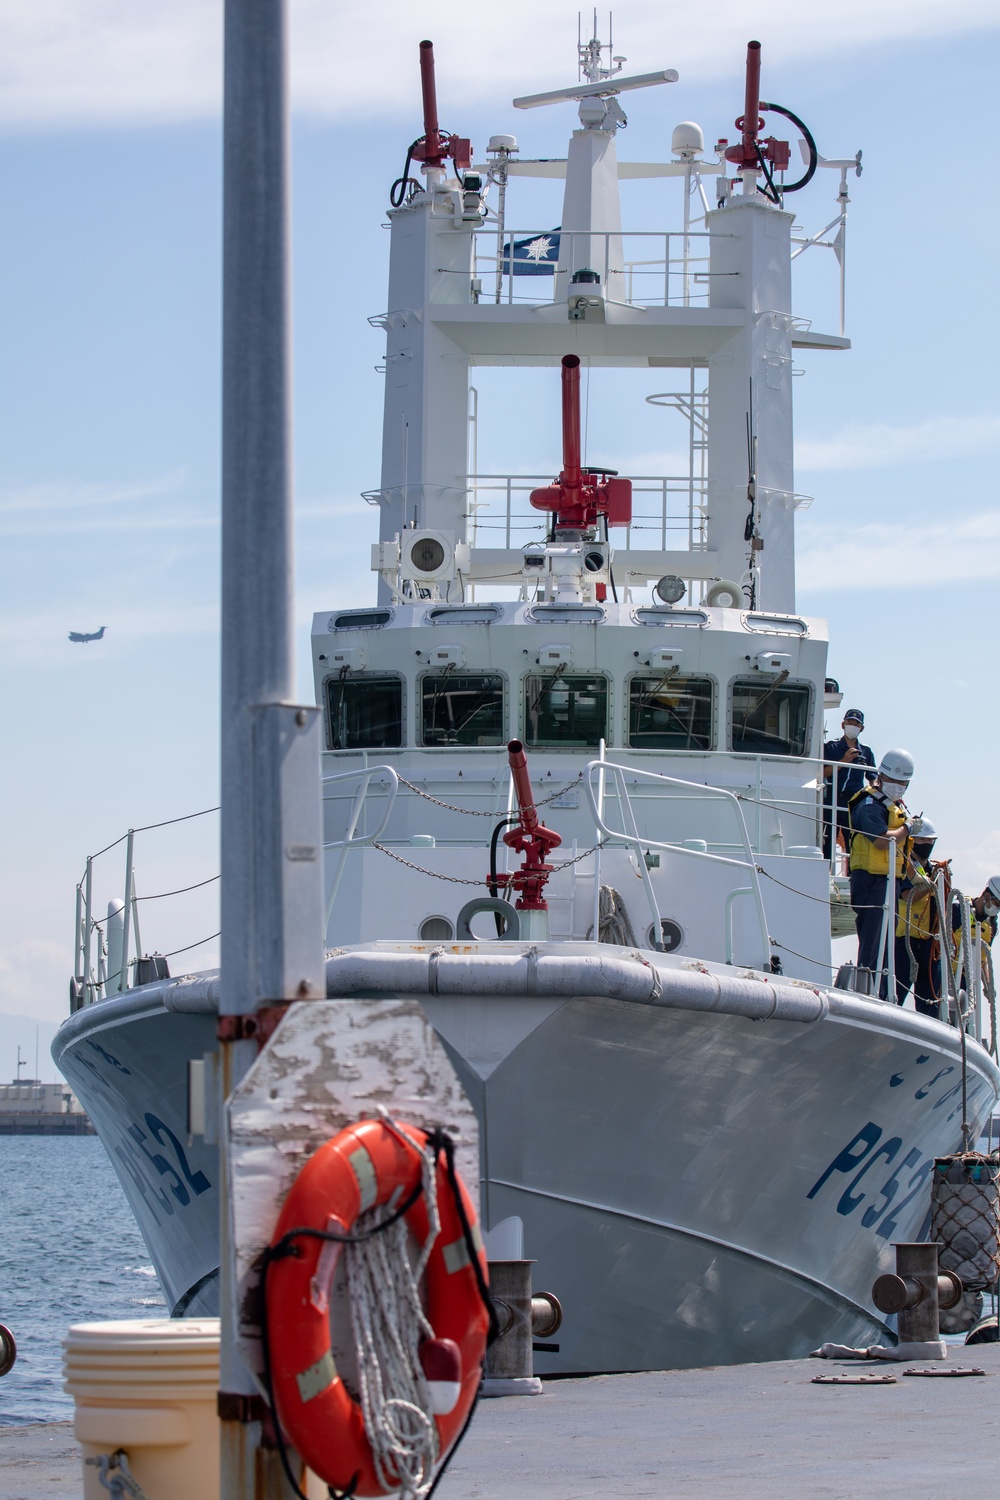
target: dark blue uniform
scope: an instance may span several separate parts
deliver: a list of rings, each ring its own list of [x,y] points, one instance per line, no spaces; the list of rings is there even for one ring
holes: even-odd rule
[[[850,871],[850,889],[858,936],[858,967],[873,972],[879,967],[882,931],[889,875],[872,872],[855,866]],[[881,792],[873,790],[869,795],[861,795],[850,810],[850,821],[853,832],[874,840],[886,836],[889,826],[889,803]],[[893,873],[888,942],[894,942],[896,923],[898,883]],[[880,998],[887,999],[888,977],[886,969],[882,967],[878,993]],[[887,867],[894,871],[896,856],[895,843],[886,850]],[[856,861],[859,853],[856,847],[853,852]]]
[[[845,834],[845,842],[849,842],[850,823],[848,805],[851,797],[865,785],[863,766],[875,767],[873,751],[858,740],[850,741],[844,736],[824,743],[823,756],[824,762],[840,762],[848,747],[853,744],[859,752],[859,758],[836,769],[830,778],[824,778],[824,818],[823,833],[825,858],[830,859],[832,852],[832,814],[834,781],[837,785],[837,825]]]

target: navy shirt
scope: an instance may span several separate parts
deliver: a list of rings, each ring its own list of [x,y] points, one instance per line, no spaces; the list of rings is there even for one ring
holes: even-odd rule
[[[851,819],[853,830],[871,838],[884,837],[888,828],[889,815],[888,811],[890,804],[881,797],[870,795],[861,798],[851,810]]]
[[[824,743],[823,758],[827,762],[840,762],[849,745],[853,743],[859,751],[859,759],[852,761],[834,773],[837,779],[838,790],[837,794],[838,810],[845,810],[852,795],[861,790],[864,783],[864,773],[860,770],[861,765],[875,767],[873,751],[858,740],[851,742],[844,735],[837,739]],[[824,800],[828,805],[832,804],[833,777],[825,779]]]

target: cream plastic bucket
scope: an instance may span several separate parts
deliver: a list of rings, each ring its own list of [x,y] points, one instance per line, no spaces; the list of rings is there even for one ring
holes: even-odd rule
[[[219,1319],[204,1318],[112,1321],[71,1326],[64,1343],[65,1389],[75,1400],[75,1433],[85,1459],[125,1449],[133,1477],[152,1500],[219,1500],[219,1427],[216,1408],[219,1379]],[[84,1464],[84,1500],[107,1500],[107,1491],[100,1483],[98,1467]]]

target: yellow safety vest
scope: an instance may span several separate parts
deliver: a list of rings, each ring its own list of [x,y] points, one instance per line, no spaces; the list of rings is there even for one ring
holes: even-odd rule
[[[878,792],[866,786],[850,799],[849,810],[852,820],[852,837],[849,866],[851,871],[859,870],[878,875],[887,876],[889,871],[889,856],[887,847],[881,848],[870,838],[859,831],[853,831],[853,810],[860,799],[866,796],[873,796],[886,802],[888,816],[888,831],[892,831],[904,825],[907,820],[905,811],[896,803],[890,803]],[[905,840],[900,840],[895,846],[895,876],[899,877],[903,868]]]
[[[912,938],[929,938],[936,935],[936,928],[933,924],[934,913],[933,906],[935,894],[934,890],[910,890],[900,897],[898,905],[898,922],[895,935],[899,937],[908,935]],[[930,873],[926,868],[913,862],[918,875],[930,879]]]
[[[996,933],[996,919],[985,917],[981,919],[977,916],[975,909],[970,905],[970,941],[974,944],[978,930],[980,931],[983,954],[983,967],[986,968],[985,950],[991,947]],[[953,933],[954,952],[957,958],[960,951],[961,941],[961,925]]]

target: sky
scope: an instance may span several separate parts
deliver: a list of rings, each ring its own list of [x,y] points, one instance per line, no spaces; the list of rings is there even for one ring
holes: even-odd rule
[[[201,0],[6,0],[0,17],[0,664],[4,694],[0,1012],[54,1023],[67,1012],[75,888],[87,856],[134,828],[216,806],[218,796],[217,735],[222,4]],[[747,39],[763,42],[763,92],[807,119],[824,156],[863,154],[864,176],[849,181],[847,353],[802,353],[796,391],[796,489],[814,497],[798,524],[799,610],[830,620],[830,671],[868,718],[867,740],[877,752],[902,744],[918,762],[909,804],[933,818],[962,888],[975,892],[1000,866],[994,747],[1000,734],[995,672],[1000,561],[997,244],[998,216],[991,171],[1000,12],[984,0],[849,0],[820,14],[796,0],[715,4],[705,12],[631,0],[614,11],[615,45],[632,73],[674,66],[679,83],[627,96],[621,159],[664,160],[676,122],[697,119],[709,140],[735,133]],[[378,485],[383,340],[366,320],[385,309],[387,191],[420,127],[417,42],[435,40],[442,124],[483,148],[490,133],[514,132],[528,156],[562,155],[575,120],[571,104],[519,113],[513,95],[575,82],[576,9],[512,0],[499,12],[437,0],[349,8],[291,0],[297,589],[300,695],[310,702],[307,633],[312,611],[372,599],[368,552],[377,517],[359,496]],[[653,372],[593,401],[591,444],[615,448],[623,471],[657,473],[677,448],[663,415],[643,402],[658,384]],[[216,873],[217,819],[213,814],[138,837],[138,889],[152,896]],[[482,431],[481,469],[547,471],[554,463],[554,403],[528,401],[514,424],[496,408]],[[215,885],[141,909],[145,946],[168,952],[216,931]],[[795,309],[835,333],[832,256],[809,251]],[[810,231],[834,217],[837,174],[823,172],[794,205]],[[625,184],[622,209],[634,228],[665,222],[666,209],[647,207],[648,183]],[[558,223],[559,202],[528,183],[517,205],[532,225]],[[122,887],[121,846],[102,859],[101,901]],[[66,633],[106,624],[102,643],[72,646]],[[210,941],[177,962],[201,968],[218,956]]]

